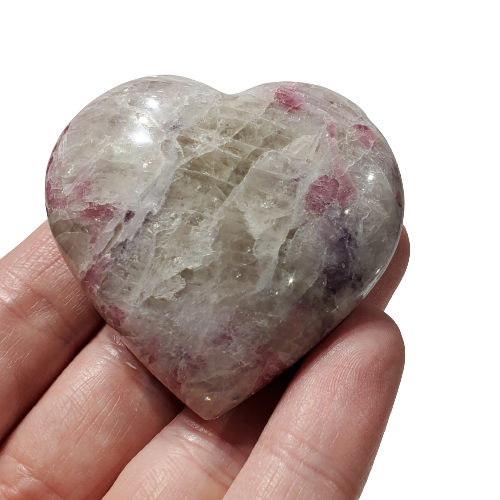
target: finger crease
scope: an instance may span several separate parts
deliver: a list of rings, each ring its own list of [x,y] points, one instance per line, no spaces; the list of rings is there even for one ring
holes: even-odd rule
[[[70,335],[58,333],[59,329],[51,326],[52,322],[48,320],[43,322],[43,327],[37,326],[35,322],[29,326],[35,329],[39,334],[45,335],[48,329],[58,339],[64,344],[74,349],[78,341],[79,335],[71,324],[53,304],[44,295],[37,291],[30,285],[23,283],[23,287],[27,289],[33,296],[36,300],[35,306],[29,311],[22,313],[16,310],[12,303],[0,294],[0,299],[2,306],[12,314],[23,326],[27,326],[30,319],[36,318],[36,316],[43,312],[46,314],[54,316],[60,320],[64,327],[65,331],[69,330]],[[10,293],[4,287],[3,291],[7,294]],[[11,301],[15,304],[15,298]]]
[[[176,431],[175,436],[178,440],[178,446],[182,451],[183,455],[196,465],[199,470],[221,487],[228,490],[234,480],[234,476],[229,473],[229,470],[224,470],[216,465],[214,460],[204,462],[199,456],[210,455],[214,455],[214,451],[210,449],[211,447],[206,435],[195,430],[190,433],[196,435],[192,438]],[[220,445],[217,440],[213,443],[216,447],[218,452],[225,455],[230,455]],[[169,441],[171,447],[171,441],[160,433],[160,436]],[[201,440],[196,438],[201,436]]]
[[[4,451],[1,456],[3,477],[0,475],[0,500],[16,500],[36,498],[40,498],[42,492],[44,500],[64,500],[59,494],[43,480],[36,477],[32,469],[17,459],[11,454]],[[9,475],[14,477],[10,480],[6,479],[5,474],[6,469],[9,471]],[[5,464],[5,461],[12,463]]]
[[[308,482],[311,482],[311,474],[319,477],[319,479],[325,482],[334,490],[340,493],[344,499],[348,499],[357,498],[358,489],[354,483],[343,473],[337,468],[327,466],[332,463],[332,458],[304,439],[298,436],[292,432],[288,431],[282,442],[263,442],[263,446],[267,453],[276,458],[285,468],[290,470],[296,476],[298,476]],[[317,456],[320,460],[314,460]]]

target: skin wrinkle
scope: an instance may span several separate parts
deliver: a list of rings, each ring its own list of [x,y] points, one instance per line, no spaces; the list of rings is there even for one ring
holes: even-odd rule
[[[30,274],[34,282],[36,282],[55,266],[64,260],[53,242],[52,236],[48,230],[48,226],[45,221],[34,233],[1,260],[2,266],[2,272],[10,269],[10,275],[17,280],[25,284],[21,277],[25,273]],[[31,247],[29,241],[32,238],[37,238],[40,233],[42,235],[40,243],[39,241],[35,248]],[[19,269],[19,275],[13,271]],[[9,268],[2,264],[9,263]],[[21,255],[15,255],[18,251]],[[41,270],[37,267],[41,265]],[[45,228],[41,231],[41,227]],[[46,259],[49,255],[50,259]]]
[[[186,474],[186,470],[190,470],[194,466],[198,472],[197,483],[205,484],[209,478],[210,490],[215,487],[224,493],[234,478],[213,462],[220,463],[220,457],[211,450],[212,446],[177,438],[175,448],[171,447],[168,453],[168,462],[161,466],[162,473],[158,473],[158,467],[154,466],[141,481],[136,494],[126,496],[137,500],[145,498],[152,499],[165,498],[165,491],[171,492],[173,487],[177,492],[176,499],[185,498],[186,500],[192,498],[190,493],[197,486],[188,479],[176,489],[176,484],[181,483]],[[210,466],[202,464],[205,455],[214,457],[210,461]],[[178,480],[173,484],[168,480],[175,476]],[[110,497],[122,498],[115,494]],[[145,482],[149,487],[142,486]],[[147,489],[147,495],[143,493]]]
[[[57,264],[59,259],[54,259],[54,262],[45,267],[43,270],[38,272],[33,278],[33,284],[28,283],[22,276],[24,274],[29,276],[32,270],[28,266],[23,273],[14,273],[15,266],[8,267],[3,267],[1,271],[2,273],[7,275],[3,280],[3,284],[10,284],[9,288],[13,288],[18,290],[24,291],[24,289],[36,296],[41,298],[51,306],[53,306],[47,298],[34,289],[34,285],[50,271],[53,265]],[[10,296],[11,297],[15,296],[13,292]]]
[[[13,339],[9,339],[7,335],[0,341],[0,345],[2,361],[6,360],[7,364],[2,371],[9,372],[13,372],[16,367],[16,362],[24,360],[24,358],[28,357],[31,351],[27,350],[18,356],[18,352],[22,351],[23,346],[22,338],[18,337]],[[10,346],[6,340],[12,340]],[[7,344],[5,351],[4,349],[4,345],[2,344]],[[11,354],[15,354],[17,357],[17,360],[15,356],[11,356]]]
[[[151,471],[146,478],[146,480],[141,482],[141,483],[136,491],[130,491],[131,498],[135,499],[140,500],[144,498],[149,499],[154,497],[166,474],[166,471],[163,470],[159,471],[154,467],[154,463],[150,468]]]
[[[325,412],[314,416],[319,411],[312,400],[310,405],[301,405],[298,414],[293,415],[293,422],[281,429],[279,433],[262,440],[262,446],[266,456],[265,462],[272,461],[273,456],[282,467],[289,468],[293,474],[309,480],[311,473],[321,478],[334,489],[342,491],[346,498],[351,498],[348,494],[356,489],[346,481],[347,476],[342,474],[339,470],[333,470],[329,472],[336,477],[331,477],[328,470],[318,465],[322,463],[328,463],[329,455],[312,443],[317,442],[323,442],[326,438],[304,434],[304,429],[320,427],[325,427]],[[333,438],[328,440],[331,447],[340,435],[338,430]],[[311,456],[318,457],[316,466],[308,461]],[[299,466],[305,466],[307,470],[303,472]],[[336,414],[339,411],[335,407]],[[271,456],[270,461],[267,455]],[[326,423],[330,419],[326,418]]]
[[[0,500],[66,500],[60,496],[41,480],[34,477],[33,472],[24,464],[20,462],[13,456],[6,454],[6,458],[12,463],[7,466],[14,468],[10,473],[16,476],[15,482],[8,482],[4,477],[0,477]],[[25,488],[24,482],[37,483],[37,488],[28,488],[32,491],[36,492],[35,496],[31,495],[27,496],[22,493],[21,488]],[[5,468],[5,463],[2,467]]]
[[[270,442],[265,440],[263,443],[263,450],[271,457],[266,459],[272,461],[274,457],[278,463],[283,467],[290,470],[293,476],[302,478],[304,482],[311,481],[311,476],[318,478],[318,483],[322,483],[327,485],[334,491],[340,491],[345,498],[352,498],[352,495],[359,489],[349,479],[348,475],[343,473],[338,469],[329,469],[326,467],[320,467],[319,463],[328,463],[330,458],[326,453],[322,452],[319,448],[303,439],[298,433],[288,430],[287,435],[284,442],[280,442],[279,438]],[[318,464],[314,465],[311,460],[311,456],[315,457]]]
[[[228,473],[221,469],[214,468],[212,463],[204,464],[198,457],[198,455],[209,454],[215,457],[217,452],[219,454],[224,454],[224,450],[215,443],[210,443],[206,440],[206,436],[198,435],[198,439],[192,439],[187,435],[183,435],[179,431],[176,435],[176,444],[177,448],[173,456],[180,455],[180,458],[184,457],[197,466],[198,469],[214,482],[226,490],[228,489],[234,479]],[[213,452],[214,444],[217,449],[216,453]]]
[[[168,462],[161,467],[169,472],[161,475],[161,480],[157,479],[154,490],[147,496],[134,495],[133,498],[163,498],[162,493],[169,488],[164,480],[175,474],[175,470],[184,471],[192,468],[185,463],[186,459],[210,480],[211,489],[215,484],[222,491],[227,491],[236,474],[231,472],[233,468],[240,469],[249,454],[245,451],[224,439],[209,429],[195,423],[189,415],[191,411],[187,410],[178,417],[173,424],[168,426],[159,434],[157,438],[165,443],[165,449],[169,444]],[[153,467],[154,474],[158,479],[157,467]],[[148,483],[154,480],[147,474]],[[182,498],[190,498],[186,491]],[[205,456],[213,458],[205,461]],[[235,462],[237,466],[227,466]],[[178,476],[182,477],[185,473],[181,472]],[[157,442],[154,446],[163,446]]]
[[[58,310],[54,308],[53,304],[27,284],[23,284],[28,290],[37,300],[26,313],[20,312],[0,295],[0,300],[7,311],[13,314],[20,324],[28,328],[34,328],[39,335],[43,339],[47,332],[47,327],[50,327],[50,332],[64,344],[69,344],[68,347],[74,350],[78,344],[78,332]],[[70,335],[62,335],[57,327],[49,324],[53,322],[54,316],[60,319],[64,327],[69,330]],[[45,315],[46,319],[41,326],[37,321],[39,318],[43,321]],[[14,292],[10,296],[14,298]]]
[[[190,417],[191,411],[187,410],[179,416],[186,429],[180,429],[174,434],[180,437],[184,434],[184,438],[189,440],[189,433],[195,437],[195,444],[200,444],[200,439],[196,439],[196,437],[201,438],[201,443],[208,452],[210,448],[215,448],[217,453],[225,456],[238,463],[241,467],[248,457],[249,453],[240,446],[236,444],[224,436],[224,426],[218,429],[218,432],[215,432],[208,427],[198,424]],[[234,475],[226,474],[229,478],[227,488],[234,479]],[[219,471],[223,476],[225,471]]]
[[[221,446],[228,447],[232,450],[237,450],[243,452],[243,450],[237,445],[224,438],[224,430],[228,423],[224,424],[218,428],[218,433],[214,432],[208,425],[206,426],[195,421],[196,417],[192,414],[190,410],[185,410],[178,418],[184,428],[178,429],[180,432],[189,433],[193,435],[202,438],[202,440],[206,442],[218,439]],[[222,415],[221,420],[227,419],[228,418]]]
[[[114,447],[114,436],[121,436],[121,439],[126,440],[133,425],[134,417],[128,422],[122,422],[115,416],[120,413],[120,408],[129,404],[128,398],[129,394],[121,394],[114,400],[106,400],[103,396],[98,400],[89,408],[89,413],[93,407],[98,408],[98,411],[84,430],[73,448],[78,448],[78,444],[85,439],[89,439],[95,441],[93,447],[96,453],[88,455],[94,457],[96,462],[100,463],[105,468],[110,469],[110,473],[116,471],[116,475],[120,472],[121,468],[113,467],[108,467],[108,461],[105,455],[99,452]],[[97,441],[95,437],[103,435],[103,439]],[[95,490],[100,489],[100,485],[97,485]],[[89,437],[85,435],[92,431]],[[111,421],[111,425],[108,426]],[[107,446],[108,442],[110,446]]]
[[[12,290],[10,293],[4,282],[4,286],[0,290],[0,299],[2,307],[2,314],[5,310],[14,316],[15,320],[12,322],[22,326],[26,324],[30,318],[40,310],[48,309],[46,308],[51,305],[45,298],[38,296],[39,300],[34,302],[34,304],[29,305],[29,309],[24,308],[24,309],[13,307],[16,303],[16,297],[20,302],[25,298],[27,298],[26,295],[17,294]],[[2,323],[5,323],[5,327],[9,326],[9,320],[3,320]],[[45,303],[45,307],[41,306],[39,308],[40,301]],[[35,312],[29,312],[34,308]]]
[[[84,405],[89,414],[96,407],[98,410],[97,414],[93,415],[91,422],[82,421],[74,430],[73,434],[80,434],[76,441],[74,441],[74,447],[77,448],[83,439],[87,438],[86,434],[91,427],[94,435],[93,436],[99,435],[99,431],[102,431],[108,419],[108,416],[113,414],[113,410],[119,407],[121,396],[114,400],[105,400],[103,396],[90,405]],[[105,439],[108,439],[110,434],[112,433],[113,427],[106,431]],[[100,444],[105,445],[105,441]],[[115,421],[112,425],[116,425]]]
[[[159,471],[155,468],[153,463],[150,474],[148,474],[146,481],[142,482],[141,483],[136,491],[130,491],[130,498],[136,500],[161,498],[164,496],[164,492],[168,491],[172,498],[178,498],[178,492],[170,486],[162,486],[165,476],[169,473],[163,469]],[[177,469],[180,477],[182,474],[182,469]]]

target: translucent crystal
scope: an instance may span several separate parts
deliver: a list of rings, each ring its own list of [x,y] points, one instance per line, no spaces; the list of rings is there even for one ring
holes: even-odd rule
[[[215,418],[249,397],[310,350],[341,321],[370,290],[387,265],[395,249],[402,225],[403,190],[396,161],[384,137],[357,106],[338,94],[318,86],[289,82],[264,84],[236,95],[226,95],[191,79],[157,75],[127,83],[100,96],[80,112],[63,131],[50,158],[46,180],[46,203],[50,226],[70,268],[106,321],[121,333],[126,344],[159,380],[204,419]]]

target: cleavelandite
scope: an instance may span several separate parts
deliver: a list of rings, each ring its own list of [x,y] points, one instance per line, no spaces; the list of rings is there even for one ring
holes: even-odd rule
[[[358,107],[338,94],[318,86],[286,82],[265,84],[231,96],[192,80],[171,76],[152,76],[123,84],[100,96],[80,112],[63,131],[50,158],[46,179],[46,203],[50,227],[70,268],[105,321],[120,332],[128,348],[176,395],[205,420],[217,417],[250,396],[299,359],[344,319],[380,278],[395,249],[402,226],[403,191],[398,167],[386,140]]]

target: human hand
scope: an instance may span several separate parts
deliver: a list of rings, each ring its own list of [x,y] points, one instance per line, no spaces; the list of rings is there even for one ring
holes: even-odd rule
[[[0,500],[143,500],[164,499],[187,500],[266,500],[358,499],[366,481],[386,425],[398,388],[404,364],[404,346],[398,328],[383,311],[403,276],[409,257],[409,241],[404,230],[396,253],[379,283],[348,318],[304,358],[300,366],[285,373],[259,393],[217,420],[205,422],[184,406],[144,368],[122,343],[116,332],[104,323],[69,272],[45,223],[0,262],[0,441]]]

